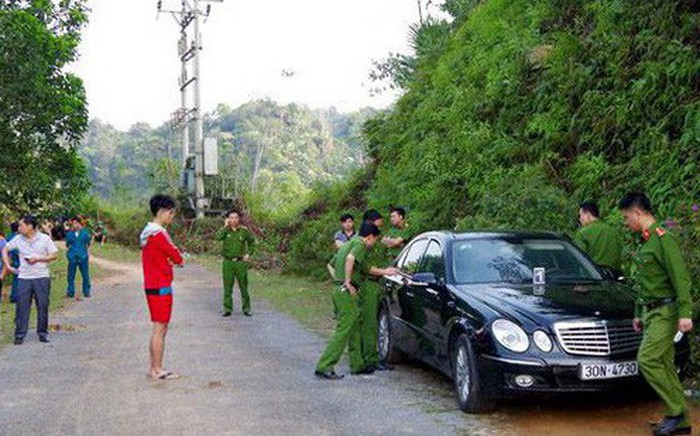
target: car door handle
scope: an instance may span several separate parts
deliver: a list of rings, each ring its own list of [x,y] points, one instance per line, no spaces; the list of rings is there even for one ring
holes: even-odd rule
[[[415,296],[414,293],[410,292],[406,292],[406,295],[410,297],[414,297]]]
[[[439,294],[439,292],[429,288],[426,288],[426,291],[430,294],[434,296],[438,296]]]

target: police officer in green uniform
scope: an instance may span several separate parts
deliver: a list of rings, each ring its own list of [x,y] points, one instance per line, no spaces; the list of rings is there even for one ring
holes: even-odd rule
[[[385,362],[380,361],[377,344],[378,336],[378,315],[381,302],[382,292],[378,277],[370,277],[360,298],[361,318],[361,341],[363,358],[368,369],[382,370],[393,370],[393,366]],[[400,252],[403,247],[410,237],[405,219],[406,215],[405,209],[397,207],[391,207],[390,214],[391,228],[370,255],[369,265],[376,266],[390,264]],[[363,220],[379,226],[383,225],[383,218],[377,210],[371,209],[364,213]]]
[[[382,240],[382,244],[387,247],[387,255],[389,256],[389,260],[392,261],[397,257],[405,245],[411,238],[411,232],[408,224],[406,221],[406,210],[401,207],[392,207],[390,213],[390,219],[392,226],[385,236]]]
[[[367,255],[376,243],[380,234],[379,228],[375,224],[366,223],[361,226],[359,235],[353,238],[339,249],[336,259],[336,288],[333,292],[332,298],[338,314],[338,321],[337,326],[327,345],[315,369],[315,376],[325,379],[334,380],[344,377],[335,372],[334,368],[347,346],[350,359],[350,369],[353,374],[364,374],[372,372],[366,365],[362,356],[359,324],[360,320],[359,297],[364,291],[367,275],[389,275],[397,273],[395,268],[380,269],[368,266]]]
[[[636,331],[644,331],[638,355],[639,366],[643,375],[665,404],[666,408],[665,419],[655,426],[654,435],[690,434],[691,427],[687,404],[674,362],[674,338],[678,331],[687,334],[692,328],[691,280],[679,247],[674,238],[658,225],[652,213],[651,202],[644,193],[629,193],[620,200],[619,207],[625,217],[626,224],[631,231],[641,234],[641,242],[635,257],[636,270],[632,273],[639,287],[636,315],[633,324]]]
[[[248,291],[248,272],[250,257],[255,253],[255,239],[249,230],[241,225],[241,213],[233,209],[226,214],[225,227],[216,232],[215,240],[222,241],[222,252],[223,262],[222,266],[223,278],[223,317],[231,316],[233,305],[232,291],[236,280],[241,293],[242,305],[242,311],[245,316],[252,316],[250,298]]]
[[[369,276],[365,283],[359,299],[360,313],[360,334],[362,355],[366,371],[370,373],[376,370],[391,370],[394,368],[385,362],[380,362],[377,345],[378,335],[378,312],[381,299],[382,291],[378,276]],[[387,247],[379,242],[370,253],[368,257],[368,265],[373,266],[386,265],[388,261]],[[364,212],[363,217],[363,222],[373,224],[380,228],[383,224],[383,218],[380,212],[375,209],[371,209]]]
[[[620,234],[612,227],[603,222],[599,218],[599,209],[596,203],[588,201],[580,204],[579,209],[579,221],[581,226],[575,234],[573,240],[578,247],[590,256],[593,261],[599,265],[611,268],[620,272],[622,263],[622,242]]]

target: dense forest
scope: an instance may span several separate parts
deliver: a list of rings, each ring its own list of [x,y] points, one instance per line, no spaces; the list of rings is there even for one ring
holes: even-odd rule
[[[220,205],[225,205],[227,200],[243,197],[259,212],[274,216],[286,216],[302,207],[315,185],[332,182],[363,166],[365,149],[361,136],[361,127],[376,111],[369,109],[346,114],[333,109],[319,110],[293,104],[283,106],[268,100],[259,100],[247,103],[235,109],[222,104],[213,112],[205,115],[205,136],[217,138],[219,148],[219,176],[207,177],[207,194]],[[95,118],[90,121],[86,135],[78,147],[79,154],[85,158],[95,193],[113,203],[119,204],[138,203],[157,191],[175,193],[180,189],[181,150],[179,132],[168,124],[153,128],[141,122],[123,132]]]
[[[317,236],[331,234],[340,213],[370,206],[385,210],[391,204],[405,205],[415,230],[505,228],[542,229],[566,232],[575,230],[577,203],[587,199],[599,200],[606,219],[621,226],[615,203],[629,189],[648,191],[662,220],[668,219],[687,247],[695,277],[700,277],[700,230],[694,204],[700,202],[700,42],[700,3],[693,1],[646,0],[635,2],[586,0],[452,0],[443,5],[451,19],[427,19],[411,31],[414,53],[389,58],[382,68],[404,92],[393,109],[370,120],[364,128],[371,163],[350,182],[320,191],[294,228],[297,232],[290,242],[290,269],[324,275],[323,266],[332,249],[328,240]]]

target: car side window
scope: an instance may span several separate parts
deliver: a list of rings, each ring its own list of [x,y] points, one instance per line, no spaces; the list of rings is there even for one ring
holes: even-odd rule
[[[423,257],[420,267],[417,272],[430,272],[434,274],[436,278],[445,278],[445,267],[443,257],[442,249],[440,245],[437,241],[431,240]]]
[[[391,265],[398,267],[403,264],[405,258],[409,250],[408,249],[404,249]]]
[[[414,241],[399,264],[401,271],[407,274],[415,274],[418,270],[419,265],[428,244],[428,240],[422,239],[423,240]]]

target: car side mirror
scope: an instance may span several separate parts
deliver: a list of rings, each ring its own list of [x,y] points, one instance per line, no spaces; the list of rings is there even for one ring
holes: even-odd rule
[[[626,278],[623,272],[614,268],[608,267],[600,267],[605,277],[610,280],[620,282],[625,282]]]
[[[411,281],[414,286],[435,286],[439,285],[439,281],[433,272],[423,272],[421,273],[416,273],[411,277]]]

